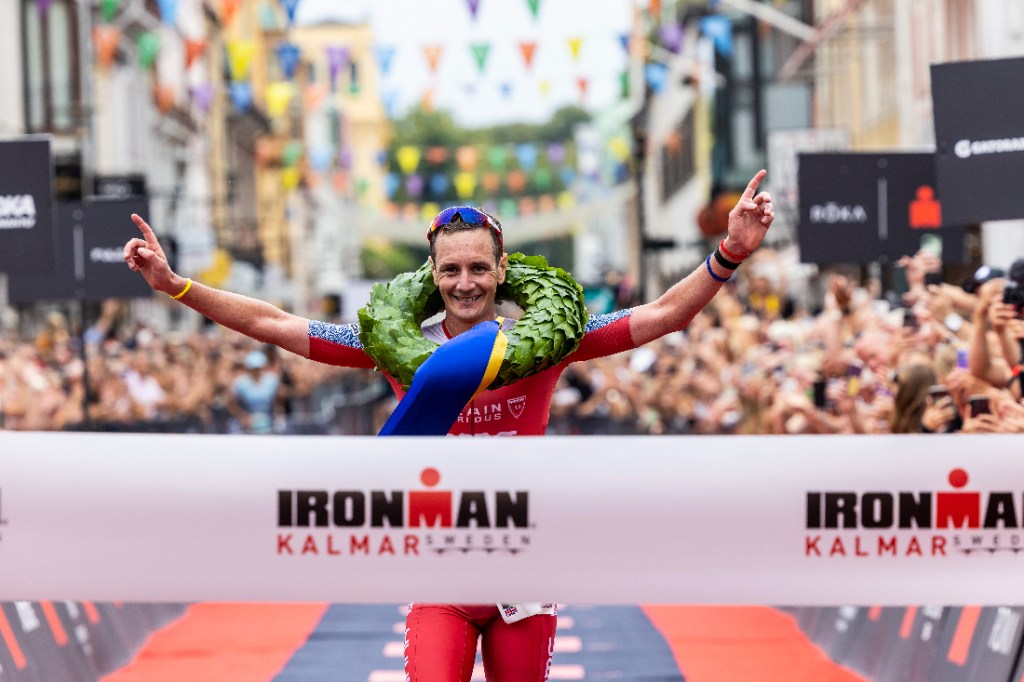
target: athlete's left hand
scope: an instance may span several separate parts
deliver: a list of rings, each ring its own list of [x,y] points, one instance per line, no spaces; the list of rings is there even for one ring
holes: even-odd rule
[[[751,179],[736,205],[729,213],[728,232],[725,242],[725,248],[731,253],[744,258],[760,246],[774,218],[774,207],[767,192],[757,193],[757,189],[766,176],[768,171],[762,169]]]

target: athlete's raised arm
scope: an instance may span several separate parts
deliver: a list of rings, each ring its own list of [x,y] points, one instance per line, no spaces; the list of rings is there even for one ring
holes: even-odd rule
[[[138,215],[130,216],[142,233],[142,237],[129,240],[124,248],[124,259],[131,269],[140,273],[154,290],[165,293],[214,321],[222,325],[259,341],[273,344],[304,357],[309,357],[310,349],[307,319],[291,314],[263,301],[206,286],[175,274],[170,267],[165,254],[150,226]]]
[[[696,314],[707,305],[724,283],[733,273],[737,264],[760,246],[774,217],[774,209],[768,192],[757,193],[757,188],[768,173],[762,169],[751,179],[737,204],[729,213],[728,232],[720,248],[695,270],[656,300],[633,309],[630,320],[630,331],[634,344],[640,345],[687,326]]]

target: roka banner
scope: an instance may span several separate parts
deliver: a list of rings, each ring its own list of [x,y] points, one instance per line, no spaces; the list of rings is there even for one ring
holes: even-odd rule
[[[13,273],[36,273],[44,276],[53,273],[55,265],[55,228],[53,218],[53,185],[54,167],[49,137],[29,136],[17,139],[0,141],[0,272]]]
[[[442,438],[291,437],[29,433],[0,432],[0,600],[184,601],[487,602],[682,603],[826,605],[849,604],[1015,604],[1024,599],[1024,468],[1018,435],[591,438],[493,439],[482,454],[479,440]]]
[[[141,276],[128,268],[123,259],[123,245],[139,232],[130,218],[131,213],[137,213],[145,219],[148,215],[148,201],[142,197],[123,199],[100,199],[57,204],[57,267],[55,273],[47,275],[34,273],[9,277],[9,297],[11,301],[22,302],[74,299],[95,300],[152,296],[152,291]]]
[[[931,66],[931,84],[937,153],[936,160],[937,182],[947,220],[953,224],[966,224],[984,221],[1024,218],[1024,180],[1021,173],[1024,161],[1024,91],[1012,85],[1024,82],[1024,56],[1018,58],[937,64]]]
[[[943,211],[943,204],[935,189],[934,155],[925,153],[805,153],[798,156],[799,200],[799,221],[798,238],[802,262],[823,264],[834,263],[894,263],[903,255],[911,256],[926,245],[935,250],[944,262],[959,263],[965,259],[964,228],[960,225],[951,225]]]

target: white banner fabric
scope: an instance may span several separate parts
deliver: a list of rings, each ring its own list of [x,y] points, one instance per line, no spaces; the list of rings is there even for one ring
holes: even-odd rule
[[[440,602],[470,603],[525,602],[839,605],[984,604],[1024,603],[1024,440],[1020,436],[696,437],[555,437],[506,439],[228,436],[36,433],[1,432],[0,437],[0,600]]]

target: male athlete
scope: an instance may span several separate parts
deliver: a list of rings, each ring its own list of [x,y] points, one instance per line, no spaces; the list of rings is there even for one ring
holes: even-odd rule
[[[557,379],[569,363],[604,356],[635,348],[686,326],[727,281],[740,262],[760,246],[775,214],[769,194],[756,192],[767,171],[758,171],[729,215],[727,236],[704,262],[656,300],[631,309],[590,318],[579,347],[564,362],[502,388],[484,391],[464,408],[449,433],[455,435],[543,435],[548,421],[550,402]],[[556,627],[552,605],[414,605],[408,615],[406,635],[406,679],[415,682],[468,682],[472,673],[477,637],[483,634],[483,657],[488,679],[498,682],[538,682],[547,678]],[[307,320],[262,301],[198,284],[173,272],[153,231],[138,215],[131,215],[143,237],[129,240],[123,251],[128,267],[141,273],[152,288],[168,295],[220,324],[262,342],[271,343],[309,359],[335,365],[372,368],[375,363],[362,349],[356,325],[339,325]],[[429,226],[430,266],[444,304],[444,319],[423,329],[424,336],[440,344],[496,317],[496,290],[505,278],[507,263],[500,224],[491,216],[473,207],[453,207],[441,212]],[[397,392],[401,392],[397,381],[388,377]],[[506,329],[515,323],[511,320],[501,323]]]

